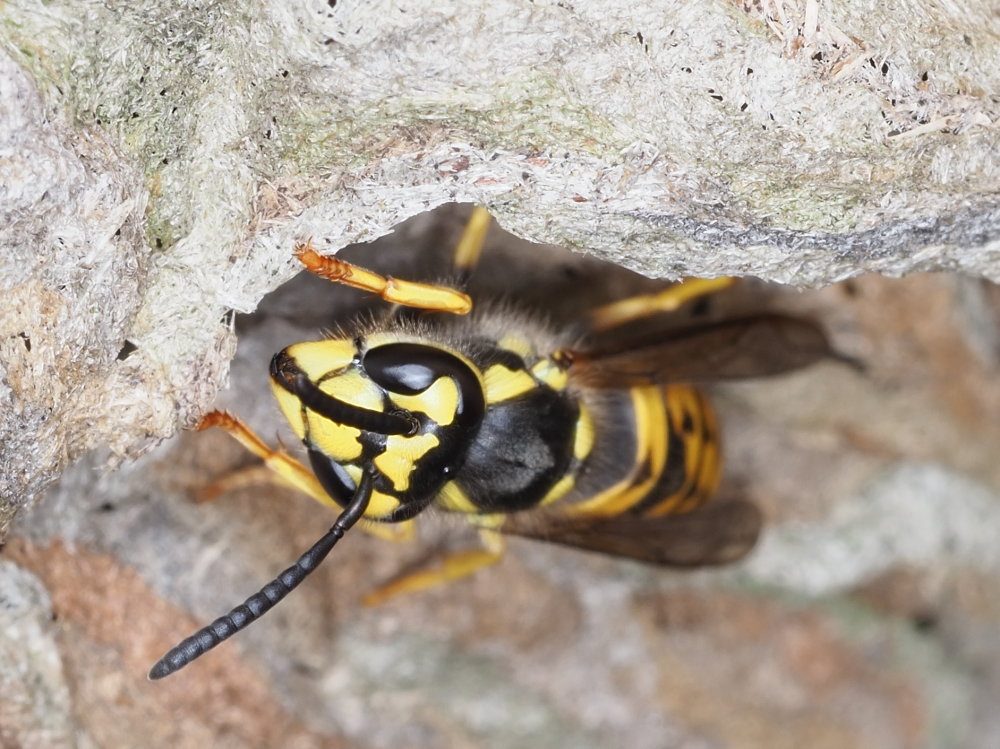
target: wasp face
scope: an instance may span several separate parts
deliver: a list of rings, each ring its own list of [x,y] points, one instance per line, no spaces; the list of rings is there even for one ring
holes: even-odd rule
[[[283,413],[308,450],[313,470],[331,497],[345,504],[353,494],[365,465],[373,464],[378,471],[368,516],[394,521],[415,515],[431,502],[444,483],[463,465],[468,447],[475,436],[485,411],[483,384],[477,369],[461,355],[435,344],[382,335],[367,339],[318,341],[296,344],[275,355],[271,364],[272,387]]]

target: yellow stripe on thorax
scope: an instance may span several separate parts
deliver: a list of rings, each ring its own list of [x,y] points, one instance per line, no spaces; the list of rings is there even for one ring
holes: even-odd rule
[[[563,368],[558,367],[550,358],[546,357],[538,362],[531,368],[531,372],[539,381],[544,383],[556,390],[564,390],[568,382],[568,372]]]
[[[538,387],[533,377],[523,370],[513,371],[502,365],[497,364],[488,368],[483,374],[485,389],[486,403],[493,404],[512,399]]]

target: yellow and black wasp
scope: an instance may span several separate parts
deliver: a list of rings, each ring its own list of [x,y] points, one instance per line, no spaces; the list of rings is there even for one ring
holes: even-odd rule
[[[395,306],[383,317],[356,325],[348,334],[292,345],[275,355],[270,364],[271,385],[281,410],[306,450],[309,468],[282,450],[272,449],[235,417],[214,410],[199,425],[222,427],[260,458],[284,481],[341,512],[328,532],[292,566],[242,604],[174,647],[151,670],[150,679],[173,673],[263,615],[313,571],[347,530],[364,518],[372,528],[409,530],[414,518],[429,507],[464,515],[480,532],[484,548],[451,555],[437,567],[407,575],[374,592],[368,603],[465,576],[501,558],[504,534],[525,536],[665,566],[702,566],[736,561],[754,546],[762,520],[755,506],[743,500],[707,503],[719,485],[721,460],[716,420],[703,392],[690,383],[776,374],[804,366],[830,354],[825,334],[813,323],[793,317],[766,313],[704,322],[681,322],[668,313],[732,283],[730,279],[694,279],[593,308],[580,329],[554,329],[508,303],[474,306],[463,289],[477,263],[490,218],[484,209],[476,208],[453,255],[453,285],[423,284],[382,276],[337,258],[320,256],[306,242],[295,253],[307,270],[329,280],[375,293]]]

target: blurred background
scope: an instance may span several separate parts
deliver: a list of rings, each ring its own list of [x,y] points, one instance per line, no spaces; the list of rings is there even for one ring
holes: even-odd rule
[[[419,540],[396,544],[352,532],[303,586],[249,630],[164,682],[148,683],[145,672],[166,649],[247,596],[289,564],[331,524],[334,515],[305,497],[271,484],[252,485],[199,504],[195,496],[215,479],[255,460],[219,430],[185,434],[114,472],[102,470],[106,455],[77,464],[31,513],[23,513],[0,558],[0,747],[254,747],[635,747],[899,748],[1000,747],[1000,459],[1000,290],[984,281],[943,274],[904,278],[860,277],[821,290],[797,291],[746,279],[697,314],[777,309],[819,320],[838,351],[862,363],[861,369],[831,360],[792,375],[712,387],[728,456],[724,492],[753,499],[768,517],[764,539],[745,562],[719,571],[675,572],[514,538],[502,563],[467,580],[365,609],[358,599],[400,571],[477,540],[459,519],[421,516]],[[363,294],[302,274],[267,298],[255,314],[234,320],[240,342],[228,389],[218,400],[272,444],[295,442],[269,393],[268,364],[274,352],[377,308]],[[473,298],[507,295],[565,325],[591,305],[661,285],[614,266],[516,239],[494,227],[472,287]],[[404,277],[433,280],[445,266],[469,207],[449,206],[413,219],[372,244],[345,249],[342,257]]]

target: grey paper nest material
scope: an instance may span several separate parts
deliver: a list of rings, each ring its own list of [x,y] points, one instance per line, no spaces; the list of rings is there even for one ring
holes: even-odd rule
[[[664,3],[466,2],[446,10],[432,2],[264,2],[98,6],[70,1],[3,6],[0,106],[3,310],[0,319],[1,527],[82,451],[108,444],[117,456],[136,452],[195,420],[223,383],[234,342],[224,319],[227,309],[246,311],[296,271],[288,251],[296,238],[313,237],[324,252],[380,235],[408,216],[448,201],[484,202],[507,228],[526,237],[589,251],[656,276],[748,274],[799,284],[822,284],[868,270],[897,274],[919,269],[958,269],[1000,280],[998,161],[1000,23],[989,0],[928,6],[904,14],[862,2]],[[121,360],[126,340],[137,349]]]

